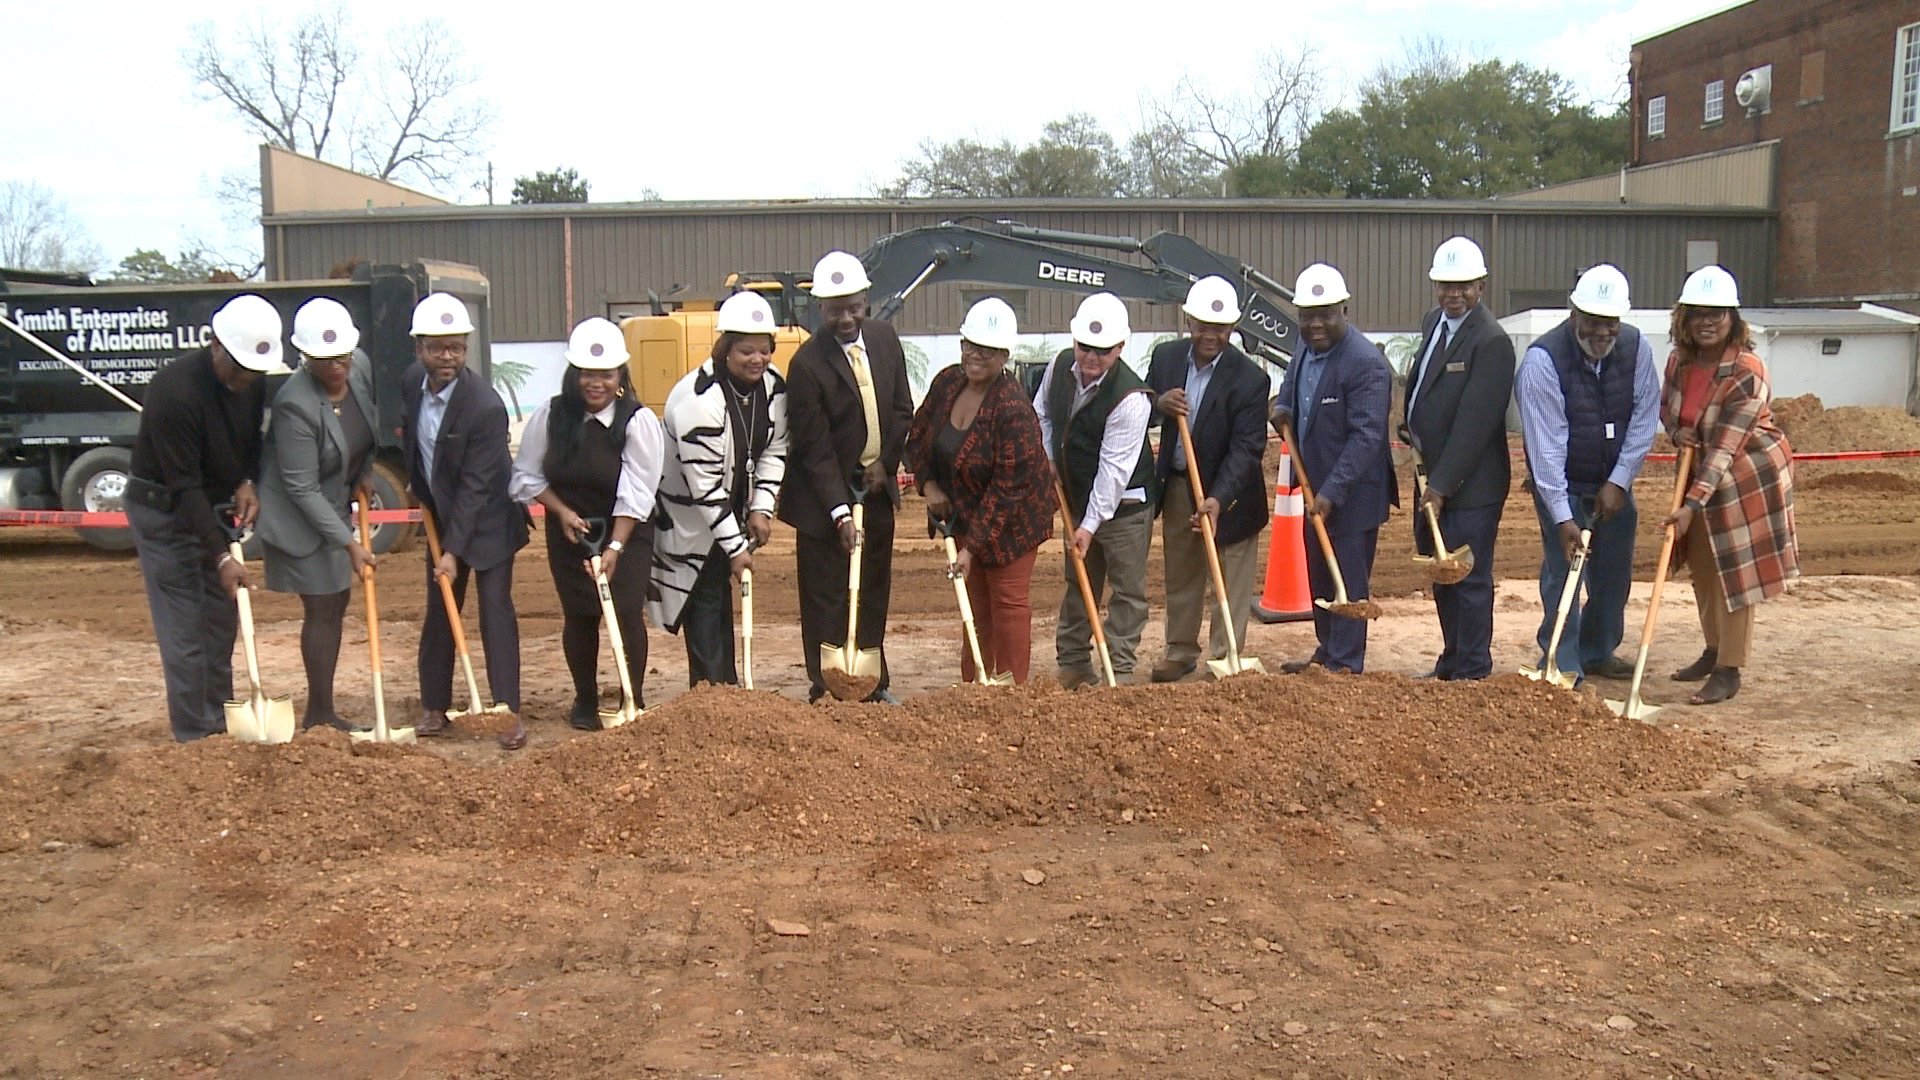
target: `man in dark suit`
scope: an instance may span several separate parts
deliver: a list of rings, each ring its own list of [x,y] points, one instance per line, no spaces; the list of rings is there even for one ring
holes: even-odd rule
[[[1259,555],[1258,536],[1270,519],[1262,470],[1270,380],[1264,371],[1228,340],[1240,316],[1238,292],[1230,281],[1209,276],[1194,283],[1183,308],[1188,317],[1189,339],[1164,343],[1152,352],[1147,379],[1163,418],[1156,469],[1163,519],[1166,607],[1166,647],[1163,660],[1150,673],[1153,682],[1175,682],[1194,672],[1200,655],[1199,633],[1203,612],[1210,619],[1212,658],[1224,658],[1227,645],[1216,600],[1209,604],[1210,572],[1198,515],[1212,517],[1236,642],[1244,643]],[[1205,500],[1196,506],[1185,453],[1172,417],[1188,416]]]
[[[404,423],[402,432],[411,492],[439,525],[442,551],[439,561],[428,566],[426,607],[418,658],[419,685],[424,714],[416,729],[421,736],[441,735],[448,725],[454,653],[449,619],[435,577],[451,579],[457,603],[463,605],[470,570],[478,580],[481,630],[489,687],[495,701],[507,705],[514,719],[511,728],[497,737],[501,748],[514,751],[526,745],[526,731],[521,715],[519,633],[511,589],[515,553],[528,542],[528,525],[524,510],[509,497],[511,470],[506,409],[498,394],[479,373],[466,366],[471,320],[464,304],[452,295],[437,292],[422,299],[414,311],[413,326],[417,362],[403,375]]]
[[[1482,250],[1470,239],[1456,236],[1438,246],[1430,272],[1439,306],[1423,318],[1421,343],[1409,369],[1405,411],[1408,440],[1425,461],[1428,485],[1423,500],[1437,510],[1444,539],[1450,545],[1467,544],[1474,557],[1474,570],[1458,584],[1432,587],[1443,636],[1443,649],[1429,676],[1449,680],[1482,679],[1492,673],[1494,543],[1512,475],[1504,423],[1516,373],[1513,343],[1482,303],[1487,270]],[[1433,555],[1429,533],[1417,512],[1413,523],[1417,550]]]
[[[1370,597],[1369,581],[1377,547],[1377,532],[1398,500],[1388,441],[1392,373],[1379,349],[1345,319],[1350,292],[1341,274],[1328,264],[1312,264],[1299,275],[1294,295],[1304,349],[1289,368],[1270,416],[1275,429],[1290,425],[1300,457],[1296,462],[1315,493],[1313,512],[1326,527],[1349,600],[1358,601]],[[1341,617],[1316,606],[1313,615],[1318,646],[1310,659],[1282,664],[1282,672],[1295,673],[1317,664],[1332,672],[1363,672],[1369,620]],[[1335,593],[1331,571],[1317,541],[1306,544],[1309,584],[1315,598],[1332,599]]]
[[[822,325],[796,352],[786,373],[790,452],[778,508],[780,518],[796,530],[796,573],[800,592],[801,628],[812,702],[827,693],[820,669],[820,645],[846,645],[849,557],[855,542],[851,500],[859,497],[865,506],[857,649],[882,649],[890,595],[891,550],[900,495],[896,479],[913,410],[903,348],[890,324],[866,320],[868,277],[857,256],[837,251],[826,254],[814,268],[811,290],[822,316]],[[895,703],[882,650],[882,675],[869,700]]]

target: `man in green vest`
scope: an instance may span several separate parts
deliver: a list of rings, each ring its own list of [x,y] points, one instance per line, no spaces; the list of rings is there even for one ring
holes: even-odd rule
[[[1111,585],[1104,631],[1116,680],[1132,682],[1136,652],[1148,615],[1146,586],[1154,470],[1146,439],[1153,399],[1149,387],[1120,357],[1131,330],[1124,302],[1108,292],[1087,296],[1069,325],[1075,343],[1047,366],[1034,402],[1048,456],[1062,480],[1073,519],[1069,541],[1082,555],[1097,603],[1104,585]],[[1056,626],[1057,679],[1067,689],[1095,683],[1090,617],[1074,579],[1071,554],[1065,563],[1068,582]]]

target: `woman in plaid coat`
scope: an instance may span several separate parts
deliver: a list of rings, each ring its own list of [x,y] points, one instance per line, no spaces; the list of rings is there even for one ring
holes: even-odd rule
[[[1025,684],[1030,670],[1031,627],[1030,578],[1039,546],[1051,537],[1055,499],[1038,417],[1018,381],[1005,372],[1010,349],[1017,342],[1014,311],[998,298],[986,298],[971,308],[961,328],[961,363],[937,374],[909,428],[904,460],[926,502],[930,517],[950,522],[958,547],[959,567],[965,577],[983,659],[991,674],[1011,674],[1016,683]],[[972,657],[964,640],[961,645],[963,682],[976,679]]]
[[[1740,687],[1740,670],[1749,656],[1755,605],[1784,591],[1799,572],[1794,526],[1791,447],[1769,411],[1771,392],[1765,365],[1753,352],[1750,333],[1738,310],[1737,283],[1723,267],[1707,266],[1690,276],[1674,309],[1669,333],[1675,347],[1666,367],[1662,422],[1677,446],[1694,448],[1692,479],[1680,508],[1669,519],[1686,554],[1705,642],[1701,657],[1672,676],[1677,681],[1707,680],[1690,701],[1698,706],[1732,698]]]

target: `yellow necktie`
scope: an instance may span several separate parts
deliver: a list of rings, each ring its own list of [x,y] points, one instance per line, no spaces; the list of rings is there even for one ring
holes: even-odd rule
[[[858,462],[864,467],[873,464],[880,457],[881,435],[876,392],[864,351],[859,345],[849,345],[846,349],[860,394],[866,430],[866,440]]]

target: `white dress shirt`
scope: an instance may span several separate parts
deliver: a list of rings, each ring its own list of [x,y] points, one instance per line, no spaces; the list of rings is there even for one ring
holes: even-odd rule
[[[422,472],[430,488],[433,480],[434,457],[438,436],[457,378],[450,380],[437,392],[432,390],[430,378],[423,378],[422,396],[417,434],[418,438],[418,450]]]
[[[1126,488],[1126,483],[1137,464],[1151,418],[1150,394],[1135,393],[1126,395],[1110,412],[1101,442],[1098,468],[1079,527],[1093,535],[1112,517],[1123,502],[1145,502],[1147,493],[1144,487]],[[1034,404],[1042,428],[1043,444],[1051,461],[1053,452],[1053,425],[1046,394],[1054,374],[1055,358],[1043,374]],[[1089,385],[1084,383],[1077,369],[1073,371],[1075,394],[1068,422],[1090,401],[1113,371]]]
[[[641,405],[628,420],[620,457],[620,470],[613,516],[648,521],[652,515],[665,454],[663,426],[649,408]],[[523,430],[509,491],[513,500],[530,505],[549,487],[544,475],[544,460],[548,447],[549,402],[538,407]],[[587,418],[610,430],[616,414],[614,403]]]

